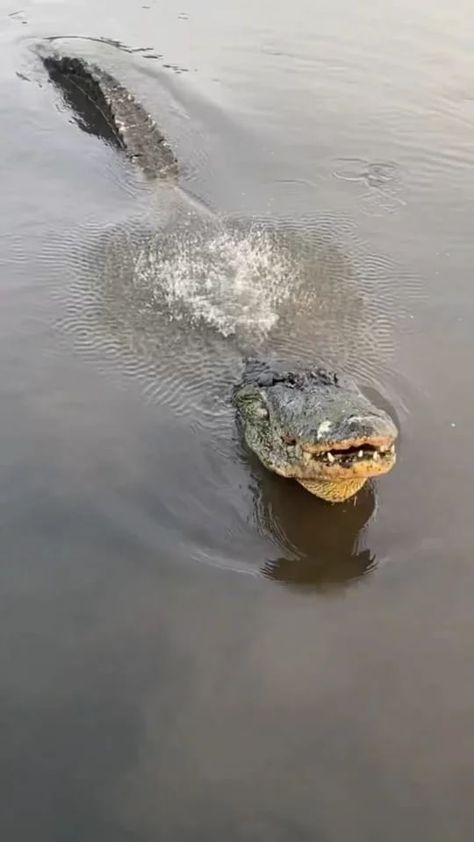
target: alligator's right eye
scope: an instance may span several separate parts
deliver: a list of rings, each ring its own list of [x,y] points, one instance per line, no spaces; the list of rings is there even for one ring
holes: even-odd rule
[[[266,419],[269,417],[269,413],[267,409],[263,406],[258,406],[255,411],[255,413],[256,417],[262,419]]]

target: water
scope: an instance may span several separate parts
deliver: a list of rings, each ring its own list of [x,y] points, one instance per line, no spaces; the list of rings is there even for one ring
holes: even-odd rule
[[[319,840],[468,840],[472,825],[473,726],[471,446],[474,406],[471,395],[472,328],[473,48],[470,7],[464,0],[379,4],[298,0],[290,6],[244,2],[229,8],[210,0],[187,3],[78,2],[2,5],[0,30],[1,148],[0,260],[1,520],[0,614],[1,836],[13,840],[157,840]],[[398,466],[354,502],[331,508],[260,468],[239,442],[228,398],[248,349],[286,360],[319,358],[350,372],[395,413],[402,431]],[[188,206],[174,189],[149,187],[113,149],[80,131],[43,75],[32,48],[48,36],[84,36],[59,43],[108,67],[149,107],[174,148],[181,164],[181,187],[197,200]]]

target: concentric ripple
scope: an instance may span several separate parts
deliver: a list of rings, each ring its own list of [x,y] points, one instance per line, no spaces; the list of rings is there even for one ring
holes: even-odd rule
[[[394,346],[405,314],[403,310],[416,290],[415,282],[398,274],[387,260],[366,254],[354,237],[337,238],[329,223],[246,220],[205,216],[187,209],[152,227],[150,221],[109,227],[101,232],[94,228],[82,230],[67,247],[72,280],[56,291],[62,301],[61,329],[72,335],[79,349],[94,358],[97,365],[110,361],[141,382],[147,398],[167,406],[194,425],[228,433],[230,420],[228,399],[245,355],[255,353],[270,355],[285,363],[322,363],[350,372],[370,387],[386,392]]]

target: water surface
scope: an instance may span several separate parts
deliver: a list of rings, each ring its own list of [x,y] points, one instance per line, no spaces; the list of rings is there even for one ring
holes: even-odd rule
[[[471,514],[472,340],[473,42],[470,7],[464,0],[381,4],[300,0],[278,8],[267,0],[230,7],[207,0],[187,4],[77,1],[2,5],[0,33],[1,184],[0,428],[2,561],[0,575],[1,836],[21,840],[233,840],[239,841],[469,840],[474,816],[472,804],[474,679],[472,663],[473,522]],[[348,504],[329,508],[294,485],[264,472],[240,444],[227,399],[246,350],[260,350],[283,360],[322,360],[351,372],[396,415],[402,429],[399,462],[392,474]],[[111,147],[80,130],[46,79],[32,49],[50,36],[84,36],[53,42],[104,64],[145,102],[176,150],[181,166],[180,186],[217,215],[185,210],[171,189],[149,187]]]

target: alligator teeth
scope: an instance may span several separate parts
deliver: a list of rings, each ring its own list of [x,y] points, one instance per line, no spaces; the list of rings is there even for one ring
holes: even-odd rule
[[[335,460],[335,458],[332,453],[328,452],[327,454],[327,458],[328,462],[332,464]]]
[[[364,455],[364,451],[362,450],[363,449],[359,450],[358,454],[358,458],[361,459],[362,459]]]
[[[379,454],[376,450],[373,454],[373,459],[374,461],[378,461],[379,458]]]

